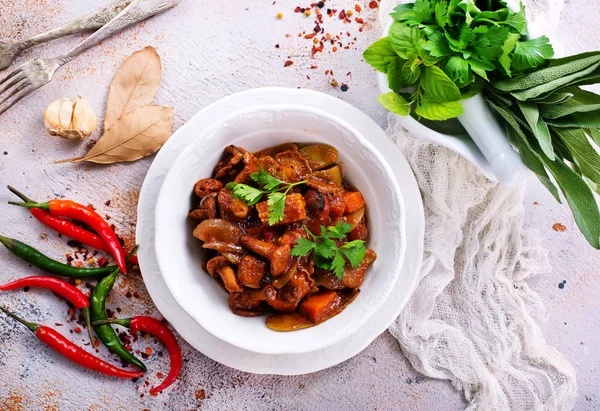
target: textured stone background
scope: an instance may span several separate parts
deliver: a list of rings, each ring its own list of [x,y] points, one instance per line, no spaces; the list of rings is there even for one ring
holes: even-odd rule
[[[368,1],[328,0],[328,7],[342,9],[360,3],[365,24],[362,33],[356,23],[345,25],[326,18],[325,29],[337,35],[342,30],[345,44],[357,37],[351,48],[333,53],[330,46],[317,60],[310,59],[311,41],[297,37],[299,32],[311,33],[314,18],[292,13],[297,0],[227,1],[183,0],[178,7],[104,42],[58,72],[54,81],[0,118],[0,185],[13,184],[38,199],[63,196],[94,205],[114,222],[128,243],[133,244],[137,196],[151,158],[128,164],[110,166],[78,165],[51,165],[50,161],[85,153],[88,143],[70,143],[44,134],[42,112],[47,104],[57,98],[82,94],[102,117],[108,88],[115,71],[129,54],[147,45],[156,46],[163,59],[163,85],[155,101],[176,107],[176,129],[212,101],[238,91],[262,86],[283,86],[309,88],[330,93],[359,107],[385,127],[385,113],[374,100],[378,94],[374,73],[361,61],[360,52],[379,36],[375,11],[366,7]],[[136,383],[105,378],[79,369],[39,344],[26,330],[2,319],[0,323],[0,410],[43,409],[79,410],[158,409],[306,409],[314,410],[461,409],[466,402],[447,382],[429,379],[417,374],[406,361],[394,339],[386,332],[359,355],[331,369],[309,375],[292,377],[250,375],[219,365],[182,343],[186,362],[181,381],[159,397],[149,397],[145,383],[157,384],[156,372],[165,372],[168,361],[159,355],[162,348],[151,340],[140,339],[132,345],[137,350],[151,349],[148,377]],[[554,271],[531,281],[548,306],[543,316],[543,328],[550,343],[564,352],[577,369],[580,392],[576,410],[600,409],[600,301],[599,252],[592,250],[578,232],[567,207],[558,205],[537,181],[531,180],[526,201],[527,225],[538,228],[551,257]],[[0,39],[21,39],[93,10],[109,1],[45,0],[0,0]],[[558,29],[566,51],[571,53],[595,49],[600,38],[600,4],[591,0],[568,0]],[[30,242],[57,259],[74,250],[64,241],[45,229],[22,210],[3,205],[10,197],[8,192],[0,188],[1,233]],[[68,322],[67,305],[46,291],[29,291],[1,294],[0,301],[29,319],[49,324],[64,324],[59,329],[66,333],[78,325]],[[147,294],[139,274],[120,280],[108,304],[114,309],[121,308],[121,316],[146,313],[159,316]],[[37,273],[0,249],[0,282]],[[61,53],[82,39],[79,35],[30,50],[18,60]],[[333,79],[350,87],[346,94],[330,85]],[[84,334],[72,334],[74,341],[84,344]],[[286,60],[294,60],[294,64],[284,69]],[[281,21],[274,17],[278,12],[285,14]],[[558,232],[558,222],[567,230]],[[127,292],[138,293],[127,299]],[[561,290],[557,284],[567,281]]]

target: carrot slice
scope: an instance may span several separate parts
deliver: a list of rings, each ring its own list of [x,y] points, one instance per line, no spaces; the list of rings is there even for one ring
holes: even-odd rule
[[[343,194],[345,205],[345,213],[347,214],[352,213],[364,207],[365,207],[365,202],[363,197],[360,192],[349,192]]]
[[[341,299],[337,292],[330,290],[326,290],[314,294],[305,299],[300,306],[299,313],[305,316],[315,323],[321,321],[333,310],[338,307]]]

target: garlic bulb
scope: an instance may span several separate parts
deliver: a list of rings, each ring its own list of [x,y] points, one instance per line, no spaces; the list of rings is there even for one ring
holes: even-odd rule
[[[51,103],[47,108],[44,114],[45,127],[49,134],[72,140],[81,140],[91,135],[97,127],[98,123],[97,118],[93,110],[86,101],[80,95],[76,99],[72,100],[67,98],[62,98]]]

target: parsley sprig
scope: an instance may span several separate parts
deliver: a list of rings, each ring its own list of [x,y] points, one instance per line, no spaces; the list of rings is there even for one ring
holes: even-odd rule
[[[294,183],[289,183],[278,179],[270,174],[265,169],[260,169],[259,172],[251,174],[250,178],[259,185],[263,187],[263,190],[246,184],[241,184],[233,182],[229,183],[226,187],[232,191],[235,197],[244,201],[248,206],[252,206],[258,203],[264,195],[267,195],[267,202],[269,215],[268,220],[269,224],[273,225],[283,220],[285,211],[285,200],[288,193],[293,187],[306,183],[308,181],[302,181]]]
[[[332,271],[340,280],[343,276],[347,260],[353,268],[358,267],[365,257],[366,253],[365,244],[363,240],[357,240],[351,241],[339,247],[334,240],[337,239],[343,240],[352,229],[352,225],[347,223],[339,222],[334,226],[321,226],[321,236],[316,236],[309,230],[305,227],[303,227],[312,239],[301,238],[297,240],[295,245],[291,252],[292,256],[304,256],[312,252],[312,256],[316,266],[323,269]]]

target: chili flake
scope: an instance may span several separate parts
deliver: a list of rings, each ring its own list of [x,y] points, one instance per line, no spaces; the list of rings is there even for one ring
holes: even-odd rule
[[[379,5],[377,1],[373,0],[371,2],[370,0],[369,7],[372,9],[378,8]]]
[[[286,67],[290,66],[294,64],[294,62],[290,60],[289,60],[284,63],[284,67]]]

